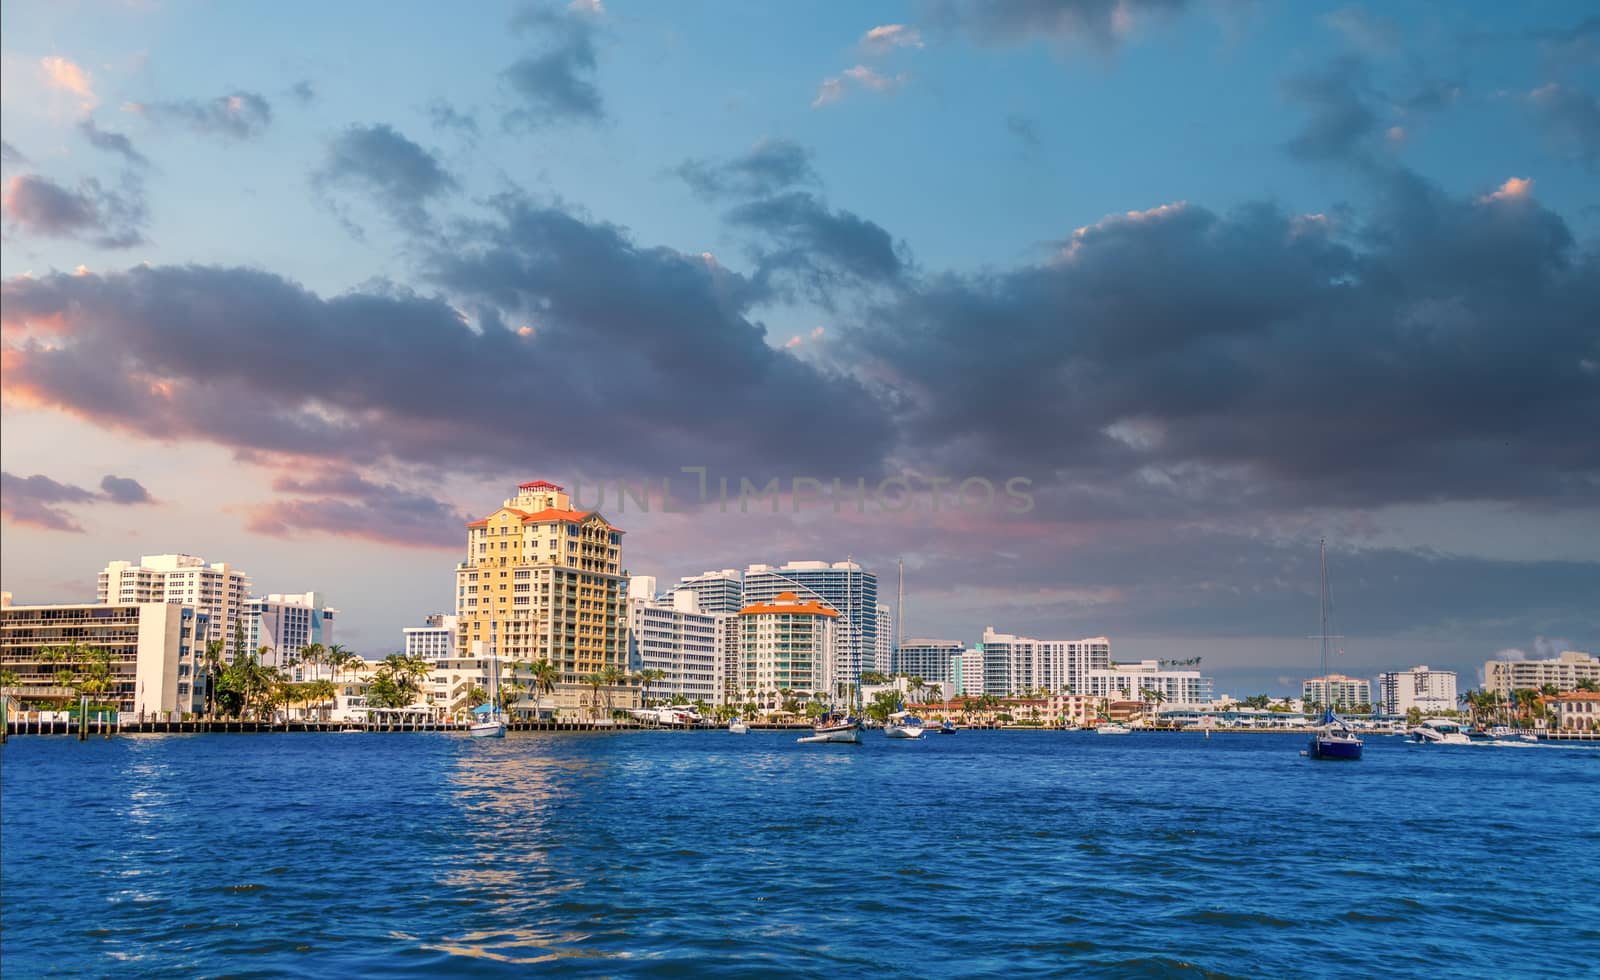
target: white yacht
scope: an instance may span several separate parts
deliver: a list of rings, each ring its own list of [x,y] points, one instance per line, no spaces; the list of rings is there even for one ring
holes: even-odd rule
[[[814,726],[812,735],[799,737],[797,743],[861,743],[860,722],[843,711],[833,711],[819,718]]]
[[[890,715],[885,725],[885,734],[888,738],[905,739],[922,739],[925,730],[922,720],[907,712],[901,711]]]
[[[1412,737],[1419,742],[1448,745],[1471,745],[1470,739],[1459,723],[1445,718],[1432,718],[1426,720],[1411,730]]]
[[[1131,729],[1124,725],[1117,723],[1108,723],[1099,724],[1095,729],[1096,733],[1100,735],[1126,735],[1131,734]]]
[[[729,722],[728,730],[730,734],[741,735],[748,734],[749,730],[749,725],[739,717],[735,717]]]

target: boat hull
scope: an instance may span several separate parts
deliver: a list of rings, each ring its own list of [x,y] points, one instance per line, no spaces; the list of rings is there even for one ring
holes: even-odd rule
[[[848,727],[842,727],[817,731],[811,735],[798,738],[797,742],[806,744],[829,743],[860,743],[860,729],[856,726],[852,725]]]
[[[922,739],[924,732],[923,728],[904,725],[891,725],[885,727],[885,736],[894,739]]]
[[[469,729],[469,736],[473,738],[503,738],[506,734],[506,727],[504,723],[498,722],[473,724]]]
[[[1344,761],[1359,761],[1362,757],[1363,744],[1360,740],[1323,736],[1319,735],[1311,737],[1308,748],[1308,755],[1314,759]]]
[[[747,723],[737,722],[730,723],[728,730],[730,734],[741,735],[748,734],[749,729]]]

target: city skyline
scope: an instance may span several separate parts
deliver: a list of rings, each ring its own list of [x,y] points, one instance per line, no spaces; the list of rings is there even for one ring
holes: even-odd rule
[[[466,525],[523,479],[675,487],[683,513],[605,501],[599,510],[628,531],[627,571],[669,582],[710,569],[851,557],[876,575],[885,602],[897,559],[906,562],[906,636],[978,641],[985,627],[1040,638],[1110,636],[1120,660],[1200,656],[1219,693],[1293,690],[1316,673],[1317,539],[1328,537],[1341,672],[1366,677],[1427,663],[1478,687],[1486,659],[1600,647],[1600,466],[1591,429],[1600,412],[1597,73],[1600,23],[1583,3],[1539,7],[1141,3],[984,7],[955,1],[749,12],[733,5],[507,4],[456,12],[370,6],[284,7],[276,19],[181,2],[94,6],[3,3],[4,507],[0,585],[25,603],[88,600],[108,559],[188,553],[246,568],[262,593],[315,588],[340,610],[340,642],[385,653],[429,613],[449,612]],[[911,481],[917,505],[905,511],[795,502],[727,514],[687,493],[698,470],[714,481]],[[931,506],[926,487],[1026,479],[1031,508]]]

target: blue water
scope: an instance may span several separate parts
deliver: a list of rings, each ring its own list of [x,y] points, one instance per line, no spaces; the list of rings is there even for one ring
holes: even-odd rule
[[[863,746],[797,746],[791,734],[660,733],[524,735],[488,742],[447,735],[132,736],[108,740],[18,736],[0,751],[0,970],[7,979],[59,973],[129,976],[522,976],[541,971],[583,975],[1073,976],[1592,975],[1600,945],[1600,750],[1540,746],[1424,747],[1376,737],[1362,763],[1317,763],[1299,757],[1297,737],[971,733],[894,743],[872,733]]]

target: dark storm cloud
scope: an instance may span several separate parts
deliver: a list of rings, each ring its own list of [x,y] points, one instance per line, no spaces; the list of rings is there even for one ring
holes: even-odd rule
[[[734,226],[756,233],[761,242],[756,251],[762,272],[795,275],[818,301],[831,304],[831,294],[840,286],[893,283],[907,271],[905,252],[880,225],[844,210],[832,210],[809,192],[794,191],[747,202],[731,209],[724,217]]]
[[[78,128],[91,145],[102,150],[120,155],[129,164],[143,166],[148,164],[148,159],[136,150],[126,135],[99,129],[92,118],[87,118],[78,123]]]
[[[720,163],[706,160],[687,160],[673,171],[699,196],[710,199],[727,196],[756,197],[771,195],[798,185],[820,183],[812,164],[812,154],[808,149],[793,141],[779,137],[760,140],[748,153]]]
[[[43,475],[21,477],[8,473],[0,473],[0,510],[11,523],[61,531],[82,532],[82,528],[70,514],[59,508],[63,504],[106,502],[125,505],[151,502],[152,498],[136,480],[108,475],[101,482],[102,492],[98,493],[72,485],[60,483]]]
[[[446,302],[390,288],[323,299],[277,276],[253,270],[193,266],[138,268],[115,274],[11,279],[3,287],[7,326],[24,335],[7,349],[7,392],[109,426],[154,437],[203,439],[242,449],[361,462],[385,459],[497,468],[508,459],[535,459],[606,475],[645,471],[676,474],[679,466],[720,465],[730,468],[872,471],[893,440],[884,411],[860,384],[772,348],[748,312],[765,293],[711,258],[634,245],[622,230],[517,199],[504,199],[494,219],[472,225],[430,258],[430,277],[472,309],[475,327]],[[319,352],[288,370],[266,370],[299,348]],[[533,404],[539,406],[540,425],[518,425]],[[26,334],[56,329],[46,343]]]
[[[11,164],[23,164],[28,162],[26,156],[20,152],[17,148],[8,142],[0,140],[0,162]]]
[[[1198,478],[1254,489],[1265,504],[1362,505],[1445,499],[1585,501],[1600,487],[1600,447],[1589,434],[1600,405],[1600,257],[1575,245],[1565,224],[1517,182],[1473,200],[1449,197],[1411,174],[1394,173],[1383,181],[1384,205],[1368,223],[1341,230],[1322,216],[1294,217],[1262,204],[1224,215],[1182,205],[1108,219],[1074,234],[1055,261],[1003,274],[937,279],[865,314],[840,356],[866,359],[865,370],[888,382],[910,445],[923,457],[1037,474],[1093,474],[1097,479],[1166,481],[1176,493]]]
[[[598,12],[582,9],[531,5],[521,10],[510,22],[513,32],[531,36],[540,49],[516,60],[501,75],[518,103],[503,119],[508,126],[533,127],[562,122],[597,122],[605,117],[602,97],[593,79],[597,66],[595,42]]]
[[[432,496],[369,480],[348,469],[329,469],[304,478],[285,476],[274,479],[273,490],[302,495],[295,499],[274,501],[247,507],[247,528],[255,532],[284,538],[312,534],[348,537],[407,547],[459,548],[463,537],[462,526],[473,517]]]
[[[963,31],[983,44],[1016,44],[1039,39],[1060,42],[1080,42],[1103,48],[1112,48],[1119,44],[1125,32],[1127,18],[1174,15],[1187,7],[1187,0],[986,0],[935,0],[927,4],[927,21],[940,29]]]
[[[1569,154],[1590,170],[1600,170],[1600,98],[1593,93],[1558,83],[1552,83],[1534,91],[1529,97],[1535,116],[1560,152]]]
[[[313,182],[322,188],[355,186],[367,192],[403,226],[413,229],[425,227],[429,219],[425,207],[433,200],[458,188],[458,183],[439,163],[434,155],[387,125],[351,125],[330,142],[324,163],[312,176]]]
[[[145,242],[141,231],[146,219],[142,187],[136,179],[126,179],[121,190],[107,188],[94,178],[82,180],[75,190],[38,175],[19,175],[6,182],[2,204],[14,228],[26,234],[47,237],[80,239],[102,248],[113,249],[133,247]]]
[[[182,124],[204,135],[215,135],[237,140],[247,140],[259,136],[271,122],[273,114],[270,103],[261,95],[245,91],[236,91],[210,100],[194,99],[147,103],[131,103],[128,108],[154,122]]]
[[[1308,160],[1325,160],[1346,158],[1364,147],[1377,130],[1380,118],[1370,104],[1371,96],[1370,82],[1365,62],[1356,57],[1341,57],[1322,69],[1295,77],[1285,82],[1284,89],[1290,99],[1311,109],[1302,131],[1287,144],[1288,151],[1297,158]]]

